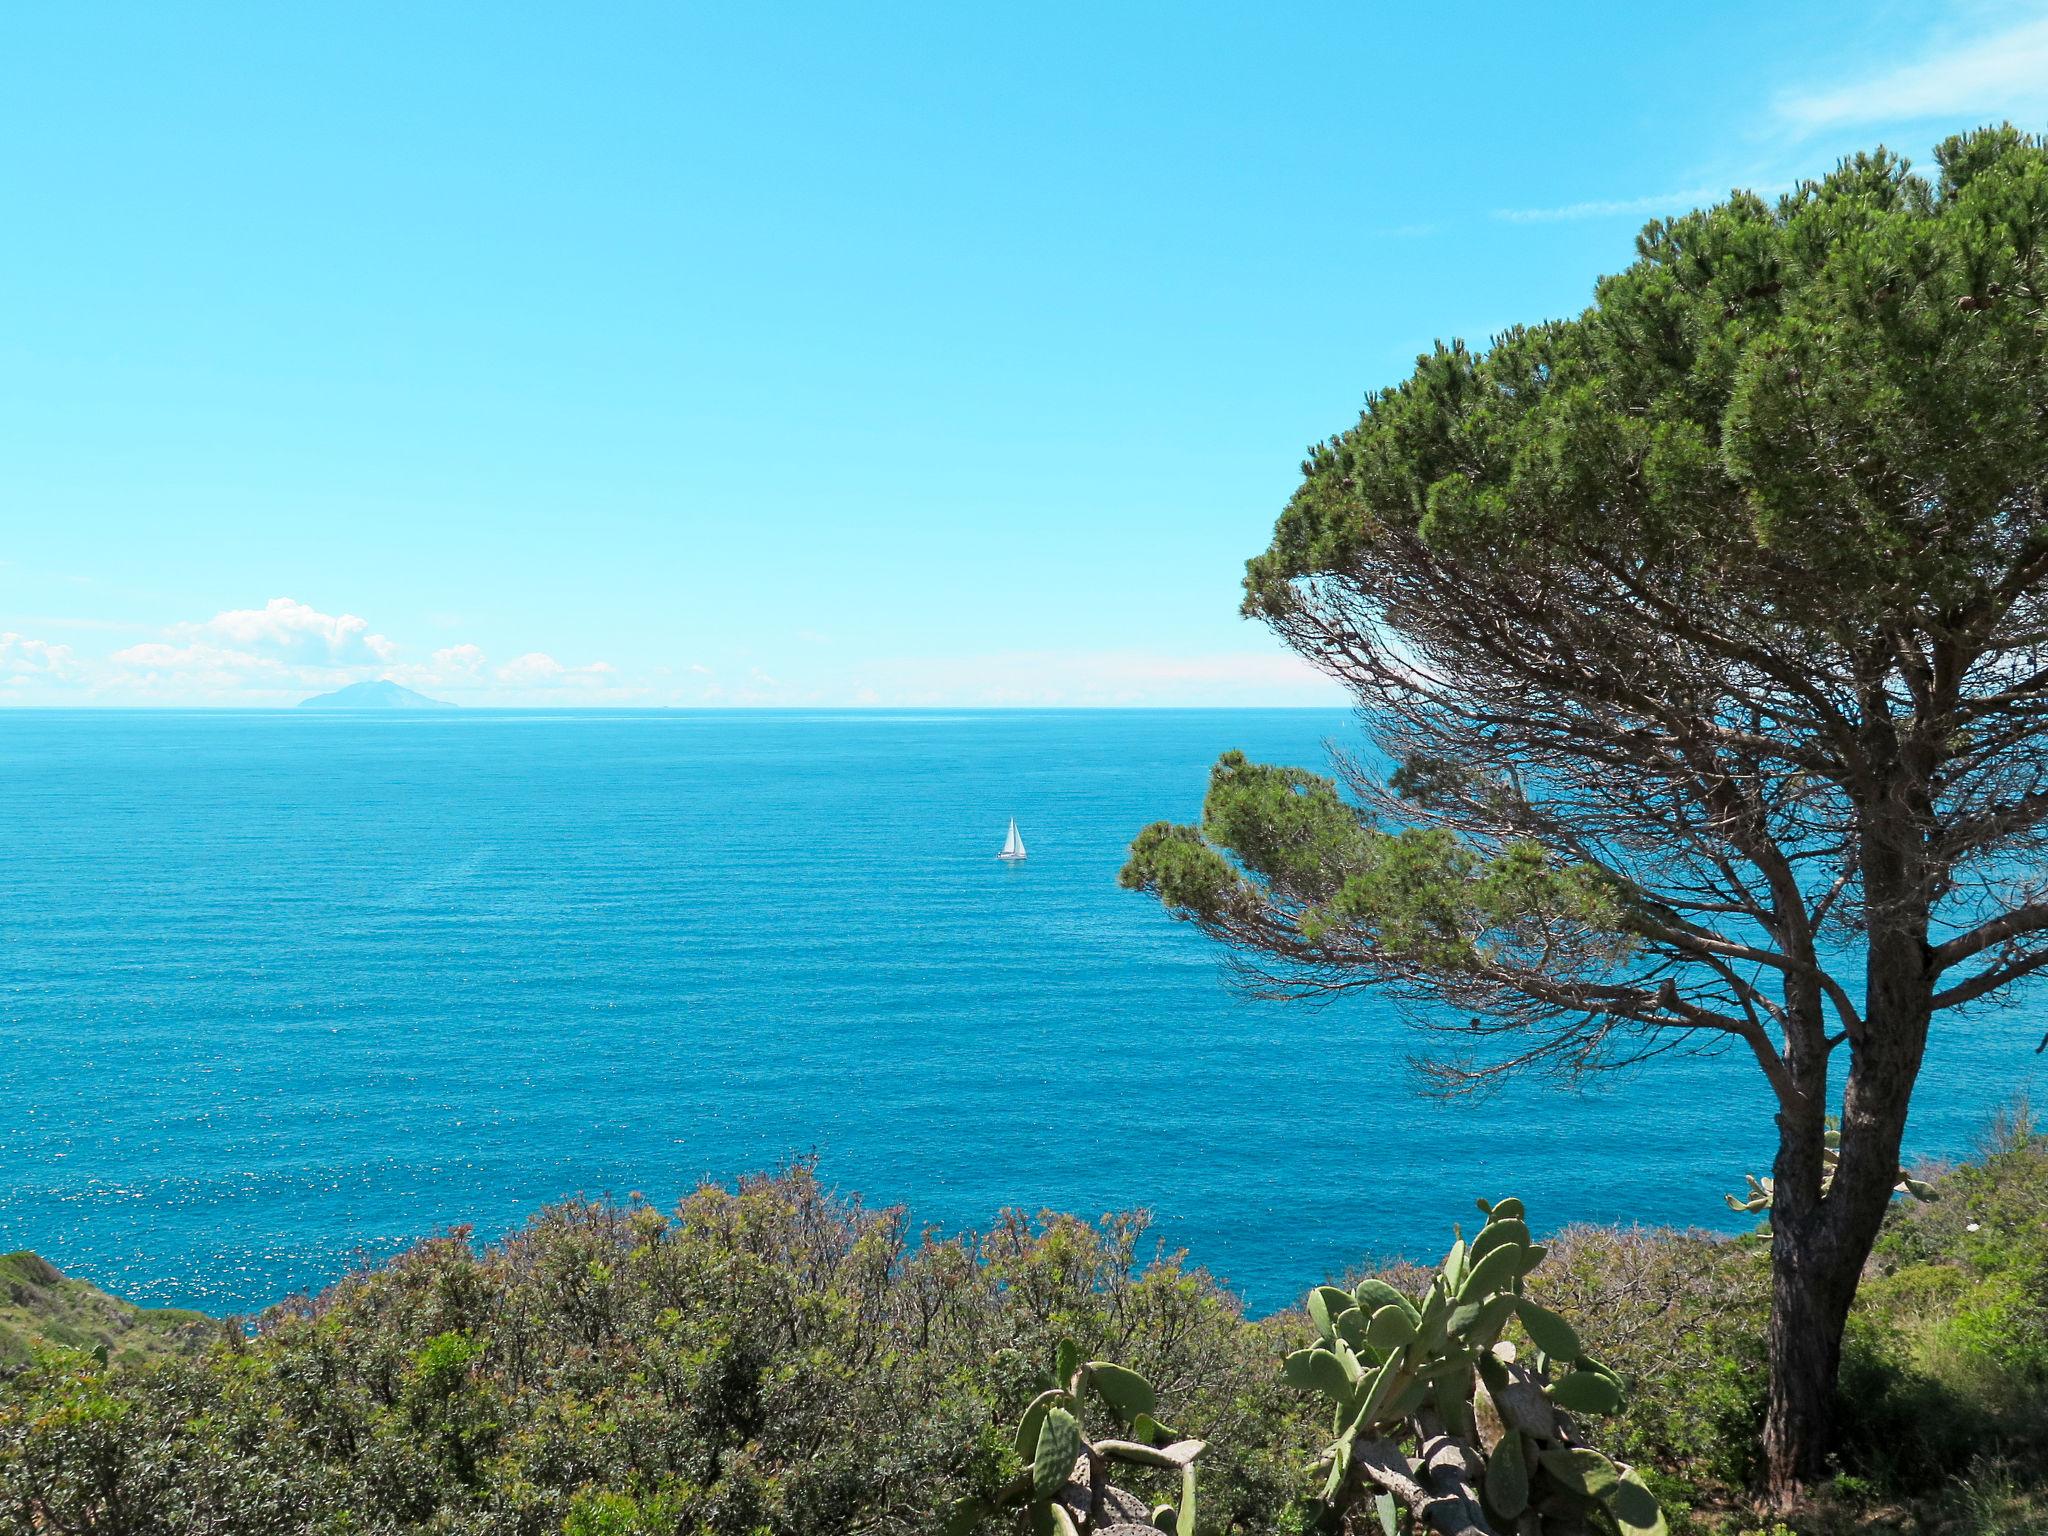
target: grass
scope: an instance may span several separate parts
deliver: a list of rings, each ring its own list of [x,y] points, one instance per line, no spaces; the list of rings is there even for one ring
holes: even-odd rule
[[[109,1360],[125,1365],[138,1365],[201,1348],[219,1332],[220,1322],[194,1310],[142,1308],[114,1297],[85,1281],[68,1277],[33,1252],[21,1251],[0,1256],[0,1376],[26,1368],[37,1349],[52,1346],[91,1353],[103,1350]]]

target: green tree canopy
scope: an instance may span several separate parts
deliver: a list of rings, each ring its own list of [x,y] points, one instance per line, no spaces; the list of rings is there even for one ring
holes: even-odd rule
[[[1582,316],[1508,332],[1484,352],[1439,345],[1402,384],[1370,396],[1357,426],[1313,449],[1268,550],[1248,564],[1245,609],[1352,691],[1394,774],[1346,765],[1339,782],[1226,757],[1216,767],[1201,827],[1153,826],[1138,838],[1123,877],[1218,937],[1273,987],[1318,992],[1377,985],[1457,1008],[1450,1027],[1513,1035],[1478,1068],[1609,1066],[1675,1047],[1742,1043],[1767,1075],[1779,1104],[1772,1478],[1785,1495],[1820,1465],[1843,1316],[1893,1187],[1910,1098],[1932,1024],[2047,964],[2048,487],[2048,148],[2009,126],[1947,141],[1931,182],[1882,149],[1771,202],[1750,194],[1643,230],[1635,264],[1601,282]],[[1846,1051],[1840,1166],[1823,1177],[1830,1062]]]

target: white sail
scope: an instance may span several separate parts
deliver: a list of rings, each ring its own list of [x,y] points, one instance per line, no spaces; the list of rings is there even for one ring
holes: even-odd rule
[[[1018,830],[1015,818],[1011,817],[1009,824],[1008,836],[999,858],[1006,860],[1023,860],[1026,856],[1026,849]]]

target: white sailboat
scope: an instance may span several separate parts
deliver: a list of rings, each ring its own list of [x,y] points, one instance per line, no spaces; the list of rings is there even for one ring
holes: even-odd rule
[[[998,856],[1001,860],[1015,862],[1024,860],[1027,856],[1025,846],[1020,836],[1015,818],[1013,816],[1009,821],[1008,837],[1002,850]]]

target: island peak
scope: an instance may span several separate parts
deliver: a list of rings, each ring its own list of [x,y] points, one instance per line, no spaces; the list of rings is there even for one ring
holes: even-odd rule
[[[457,708],[455,704],[430,698],[388,679],[353,683],[337,690],[305,699],[297,707],[304,708],[358,710],[443,710]]]

